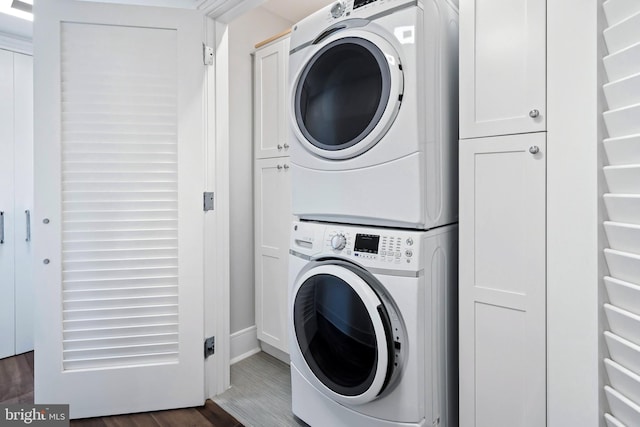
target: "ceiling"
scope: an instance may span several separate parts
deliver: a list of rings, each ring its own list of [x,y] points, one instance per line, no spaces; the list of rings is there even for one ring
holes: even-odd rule
[[[268,0],[260,6],[265,9],[293,23],[295,23],[314,12],[329,4],[335,2],[335,0]]]

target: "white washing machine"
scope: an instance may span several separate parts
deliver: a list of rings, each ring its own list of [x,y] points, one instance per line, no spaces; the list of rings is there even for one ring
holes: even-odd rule
[[[291,37],[290,66],[290,135],[293,193],[293,213],[303,219],[359,224],[367,224],[416,229],[428,229],[457,221],[457,99],[457,62],[458,12],[447,0],[348,0],[337,2],[311,15],[294,26]]]
[[[457,427],[457,260],[457,226],[447,226],[428,231],[414,231],[308,222],[293,222],[291,237],[289,291],[290,346],[293,413],[311,426],[354,427],[426,426]]]

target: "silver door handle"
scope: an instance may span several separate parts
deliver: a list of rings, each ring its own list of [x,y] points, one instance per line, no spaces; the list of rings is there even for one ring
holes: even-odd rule
[[[31,223],[30,216],[30,210],[25,210],[26,228],[26,236],[25,241],[28,242],[30,241],[31,237],[31,228],[30,221]]]
[[[529,116],[532,118],[537,118],[540,114],[539,110],[535,109],[534,109],[529,112]]]
[[[540,150],[538,146],[531,146],[529,149],[529,151],[530,153],[535,155],[535,154],[539,153]]]
[[[4,212],[2,211],[0,211],[0,244],[4,244],[5,235],[4,232]]]

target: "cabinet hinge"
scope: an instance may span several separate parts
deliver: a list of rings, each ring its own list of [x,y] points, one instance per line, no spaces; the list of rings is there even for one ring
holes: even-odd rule
[[[215,336],[205,339],[204,344],[204,358],[207,359],[207,358],[215,353]]]
[[[214,192],[204,192],[203,195],[203,209],[205,212],[209,211],[214,210]]]
[[[214,50],[213,48],[208,46],[203,43],[203,61],[205,65],[213,65],[214,61]]]

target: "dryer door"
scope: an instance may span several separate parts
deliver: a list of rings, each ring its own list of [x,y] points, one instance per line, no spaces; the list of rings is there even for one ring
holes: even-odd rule
[[[400,107],[404,85],[402,69],[397,51],[382,35],[362,29],[346,29],[310,46],[304,65],[295,79],[292,89],[292,128],[300,142],[306,149],[319,156],[329,159],[347,159],[361,154],[375,145],[385,134],[394,121]]]
[[[350,404],[359,404],[372,401],[382,393],[388,385],[399,362],[393,340],[393,328],[387,308],[375,291],[363,277],[345,266],[329,263],[318,263],[301,275],[294,285],[292,297],[293,336],[298,350],[304,360],[301,367],[308,380],[318,389],[334,400]]]

